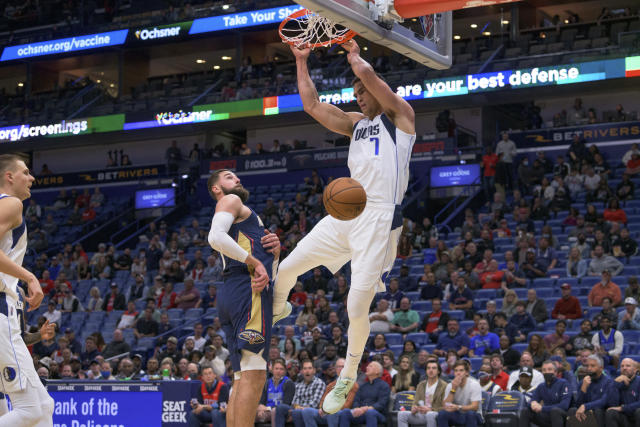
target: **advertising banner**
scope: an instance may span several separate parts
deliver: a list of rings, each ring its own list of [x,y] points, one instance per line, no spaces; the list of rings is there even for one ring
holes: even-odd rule
[[[279,23],[285,18],[296,11],[302,9],[302,6],[293,5],[280,7],[223,15],[198,19],[193,22],[189,34],[196,34],[261,25]]]
[[[33,186],[36,188],[56,187],[65,186],[75,186],[97,184],[101,184],[113,182],[119,182],[134,181],[159,177],[166,175],[166,165],[149,165],[151,166],[128,167],[107,169],[99,171],[92,171],[73,173],[45,175],[46,176],[37,176]]]
[[[572,143],[573,135],[579,135],[584,138],[587,142],[594,142],[615,141],[640,138],[640,122],[627,122],[607,123],[548,129],[540,129],[528,131],[510,133],[510,137],[516,144],[517,148],[532,148],[557,145],[564,145]]]
[[[289,153],[288,169],[293,170],[313,168],[322,168],[339,166],[343,166],[347,164],[348,152],[348,147],[338,147],[340,148],[335,148],[307,151],[293,152]]]
[[[437,187],[464,186],[478,184],[480,183],[480,164],[461,164],[459,165],[432,167],[430,170],[430,184],[432,188]]]
[[[0,61],[5,61],[72,52],[84,50],[116,46],[124,44],[129,30],[125,29],[115,31],[93,34],[53,40],[6,47],[3,50]]]
[[[188,415],[191,409],[188,403],[200,385],[200,381],[136,382],[66,382],[50,381],[46,387],[55,402],[53,420],[54,426],[65,427],[94,427],[105,426],[138,427],[183,427],[188,425]]]
[[[303,111],[301,99],[297,94],[286,95],[202,105],[170,111],[138,112],[92,117],[39,125],[21,124],[0,128],[0,142],[15,142],[33,138],[71,136],[104,132],[142,129],[202,123],[248,117],[264,116]],[[576,83],[607,79],[636,77],[640,75],[640,56],[566,65],[500,71],[416,82],[408,82],[397,87],[395,92],[407,100],[462,95],[493,91]],[[343,88],[319,93],[319,97],[322,102],[338,105],[354,102],[353,88]],[[613,139],[637,134],[637,127],[619,124],[609,128],[609,136]],[[561,137],[556,134],[544,134],[545,130],[527,137],[526,141],[537,138],[539,143],[545,144]],[[594,128],[592,136],[587,133],[590,129],[585,129],[585,137],[606,140],[607,136],[599,133],[607,130]],[[438,151],[436,141],[433,146],[423,145],[417,153],[424,155],[430,151]],[[326,158],[316,159],[326,165],[336,153],[325,153]],[[296,163],[316,160],[298,157]],[[571,132],[570,128],[561,132]]]

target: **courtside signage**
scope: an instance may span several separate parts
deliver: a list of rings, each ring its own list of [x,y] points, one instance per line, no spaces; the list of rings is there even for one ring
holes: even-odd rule
[[[278,23],[291,14],[301,9],[301,6],[286,6],[254,11],[224,15],[197,19],[193,21],[189,34],[196,34],[246,27]]]
[[[129,29],[87,35],[41,42],[12,46],[4,48],[0,61],[5,61],[72,52],[76,51],[121,45],[125,42]]]

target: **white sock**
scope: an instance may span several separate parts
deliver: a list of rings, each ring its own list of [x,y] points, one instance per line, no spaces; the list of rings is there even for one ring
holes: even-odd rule
[[[364,349],[370,333],[369,308],[376,292],[374,288],[367,291],[352,288],[349,292],[347,309],[349,317],[348,340],[347,354],[345,366],[341,373],[340,378],[356,379],[358,369]]]
[[[310,270],[319,264],[315,261],[301,251],[302,250],[295,250],[283,260],[279,265],[274,287],[273,302],[273,314],[278,315],[283,311],[289,294],[291,290],[295,286],[298,276]]]

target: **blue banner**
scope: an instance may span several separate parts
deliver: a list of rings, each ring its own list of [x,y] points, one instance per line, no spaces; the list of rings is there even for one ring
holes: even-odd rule
[[[462,186],[477,184],[480,182],[480,164],[461,164],[452,166],[432,167],[430,170],[430,184],[432,188],[437,187]]]
[[[197,34],[252,26],[279,23],[285,18],[295,12],[303,8],[300,6],[287,6],[225,15],[198,19],[194,20],[190,30],[188,34]]]
[[[65,53],[83,50],[100,48],[121,45],[125,42],[129,29],[73,37],[7,47],[3,51],[0,61],[5,61],[28,58],[32,57]]]
[[[516,144],[517,148],[534,148],[538,147],[570,144],[575,134],[582,136],[588,142],[597,142],[627,140],[640,138],[640,122],[617,122],[615,123],[607,123],[569,127],[546,129],[542,129],[520,132],[516,132],[510,133],[510,137]]]
[[[149,427],[162,427],[161,413],[163,401],[161,392],[117,392],[101,391],[99,392],[51,392],[55,402],[53,421],[54,425],[74,427],[100,425],[130,427],[144,426]],[[149,414],[158,414],[155,417]],[[144,411],[139,410],[144,407]]]
[[[53,423],[58,426],[73,427],[119,426],[124,427],[186,427],[191,409],[189,402],[196,395],[201,383],[197,381],[135,382],[112,381],[108,382],[90,381],[78,381],[72,382],[50,381],[47,386],[48,391],[55,401]]]

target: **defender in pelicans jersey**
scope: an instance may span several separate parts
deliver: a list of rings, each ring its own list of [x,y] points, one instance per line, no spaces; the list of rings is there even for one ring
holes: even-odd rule
[[[274,322],[284,317],[289,309],[286,299],[298,276],[319,265],[324,265],[334,273],[350,260],[352,275],[347,308],[350,320],[346,364],[335,387],[326,397],[323,404],[323,411],[330,414],[341,409],[356,378],[359,362],[370,331],[368,309],[376,292],[385,290],[384,281],[392,267],[401,230],[402,218],[400,206],[408,184],[410,158],[415,138],[414,112],[410,105],[391,90],[385,82],[377,76],[372,67],[360,57],[358,44],[352,40],[341,45],[349,52],[347,58],[356,77],[353,83],[354,92],[361,112],[344,112],[335,106],[320,102],[307,68],[307,59],[311,50],[291,47],[296,59],[299,92],[305,111],[328,129],[351,138],[348,161],[351,177],[361,183],[367,195],[367,204],[361,216],[349,221],[341,221],[329,216],[322,219],[300,242],[279,268],[274,293]]]
[[[271,336],[272,304],[273,299],[271,281],[276,270],[280,251],[280,242],[276,235],[265,230],[259,217],[244,204],[249,194],[235,174],[228,170],[220,170],[213,173],[207,182],[210,195],[217,201],[208,241],[211,246],[222,254],[224,267],[223,276],[223,285],[219,287],[217,296],[219,316],[226,337],[235,379],[233,391],[229,404],[227,421],[230,426],[245,426],[253,424],[257,408],[266,378],[267,360]]]

